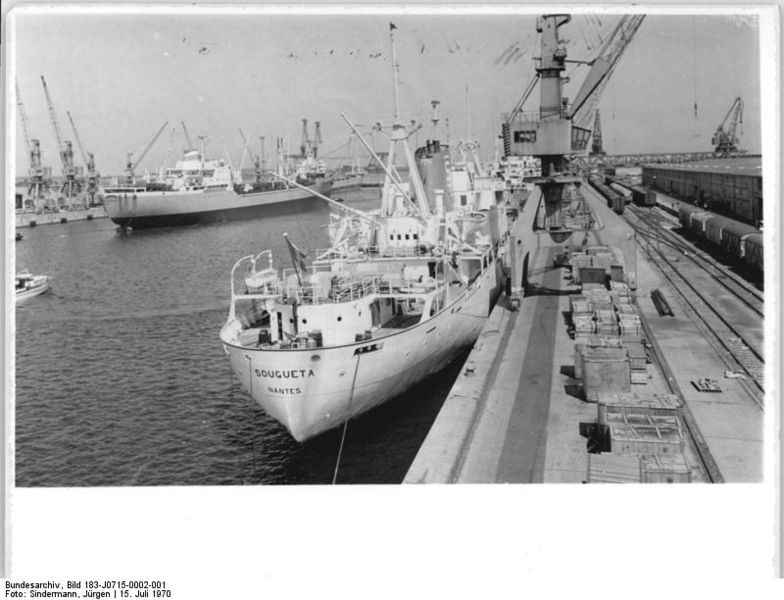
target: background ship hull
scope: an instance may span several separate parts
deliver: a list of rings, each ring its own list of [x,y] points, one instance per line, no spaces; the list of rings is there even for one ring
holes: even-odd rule
[[[339,347],[284,351],[243,348],[224,342],[234,372],[250,395],[265,411],[284,425],[295,439],[302,441],[334,427],[401,394],[410,387],[446,366],[460,350],[476,340],[500,292],[501,278],[500,264],[496,262],[494,268],[486,270],[460,298],[432,318],[416,326],[385,337]],[[379,348],[374,351],[361,351],[375,345]],[[227,324],[224,334],[231,325]]]
[[[324,201],[318,198],[309,190],[292,188],[285,190],[245,194],[240,194],[227,190],[198,193],[141,194],[135,198],[131,195],[120,195],[107,196],[104,201],[108,217],[116,224],[138,229],[211,223],[278,215],[288,212],[313,208],[324,205]],[[311,189],[325,195],[330,191],[330,184],[319,184]]]

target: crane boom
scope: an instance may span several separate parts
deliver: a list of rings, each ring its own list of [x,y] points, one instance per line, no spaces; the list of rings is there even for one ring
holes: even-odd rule
[[[186,127],[184,121],[181,121],[181,125],[188,145],[188,150],[190,150],[194,149],[194,146],[190,138]]]
[[[58,151],[64,166],[67,166],[66,149],[62,139],[62,135],[51,98],[48,89],[44,76],[42,74],[41,78],[50,116],[50,120],[54,129],[58,147]]]
[[[27,119],[18,84],[16,81],[16,87],[17,105],[23,128],[25,146],[29,157],[33,149],[32,148],[29,135]]]
[[[88,164],[88,159],[86,153],[82,144],[70,112],[67,110],[67,116],[71,125],[74,135],[76,141],[85,164]]]
[[[623,15],[619,20],[612,32],[598,52],[597,56],[591,63],[591,68],[575,98],[568,114],[576,125],[585,125],[593,117],[595,108],[602,93],[621,57],[644,20],[645,15]]]
[[[140,154],[136,161],[132,163],[130,159],[132,153],[129,154],[126,168],[126,173],[129,178],[133,178],[135,169],[139,165],[160,135],[168,124],[168,120],[162,126]]]

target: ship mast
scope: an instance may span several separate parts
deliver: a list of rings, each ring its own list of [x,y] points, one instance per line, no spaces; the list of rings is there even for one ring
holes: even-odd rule
[[[395,110],[394,119],[396,124],[399,117],[399,91],[398,70],[398,66],[396,58],[396,52],[394,32],[397,28],[391,21],[389,25],[390,31],[391,51],[394,88]]]

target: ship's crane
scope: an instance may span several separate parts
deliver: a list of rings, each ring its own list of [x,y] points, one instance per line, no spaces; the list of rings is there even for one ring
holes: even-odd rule
[[[739,140],[736,134],[738,125],[742,124],[742,120],[744,104],[741,98],[737,97],[714,134],[711,141],[715,148],[714,152],[721,156],[726,156],[740,151],[739,145]],[[729,125],[725,131],[725,126],[730,118]]]
[[[302,158],[306,158],[309,149],[311,144],[311,141],[308,135],[307,126],[308,120],[304,118],[302,120],[302,135],[300,149]]]
[[[245,148],[247,152],[250,156],[253,161],[255,174],[255,182],[260,183],[262,179],[262,169],[260,160],[259,156],[254,154],[249,145],[244,132],[240,129],[238,129],[244,144]]]
[[[79,149],[87,170],[86,179],[86,192],[90,201],[90,205],[95,204],[95,197],[98,192],[100,175],[95,168],[94,154],[91,152],[86,152],[78,134],[74,121],[69,111],[66,112],[67,116],[71,125],[77,145]]]
[[[168,124],[168,120],[162,126],[140,154],[136,161],[132,162],[133,153],[127,153],[127,161],[125,169],[126,183],[133,183],[135,176],[134,171],[139,164],[144,158]]]
[[[320,127],[320,122],[315,120],[315,126],[314,137],[312,143],[313,159],[317,158],[318,149],[322,142],[321,132]]]
[[[51,122],[54,130],[63,167],[63,173],[65,180],[60,188],[60,193],[63,194],[69,207],[73,204],[73,199],[78,195],[81,190],[81,184],[76,178],[81,169],[74,166],[73,157],[73,150],[71,141],[64,141],[51,97],[44,77],[41,75],[41,79],[47,103]]]
[[[181,121],[181,125],[188,145],[186,151],[195,149],[195,147],[192,142],[189,135],[186,127],[184,121]]]
[[[25,145],[30,164],[28,171],[28,195],[33,203],[33,207],[37,210],[42,209],[47,195],[50,188],[50,182],[47,177],[51,175],[51,169],[47,167],[43,167],[41,163],[40,140],[30,138],[27,118],[18,84],[16,83],[17,106],[22,124],[24,136]]]

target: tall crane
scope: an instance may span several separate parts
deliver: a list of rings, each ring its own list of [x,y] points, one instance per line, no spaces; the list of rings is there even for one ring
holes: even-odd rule
[[[739,145],[739,139],[736,135],[738,125],[742,124],[742,120],[744,104],[740,97],[736,97],[728,112],[712,137],[711,143],[715,146],[714,152],[722,156],[726,156],[740,151]],[[729,125],[725,131],[725,126],[730,118]]]
[[[132,161],[133,153],[127,153],[127,160],[125,170],[126,183],[133,184],[135,176],[134,171],[136,168],[144,158],[150,149],[168,124],[167,120],[139,155],[136,161]]]
[[[262,177],[262,171],[261,164],[259,156],[253,153],[248,142],[244,133],[241,129],[238,129],[244,144],[245,148],[247,152],[250,156],[253,161],[254,166],[255,178],[255,183],[261,183]]]
[[[69,111],[66,112],[67,116],[71,125],[77,145],[79,149],[87,170],[86,179],[86,193],[89,199],[89,205],[95,205],[95,197],[98,192],[100,175],[97,171],[95,166],[94,153],[85,150],[79,136],[73,119]]]
[[[45,79],[42,75],[41,79],[47,103],[51,122],[54,130],[63,167],[62,172],[65,178],[61,186],[59,191],[64,197],[69,208],[74,204],[74,200],[81,191],[82,185],[75,177],[81,172],[81,168],[75,167],[73,160],[73,150],[71,141],[64,141],[61,132],[53,103],[51,99]]]
[[[603,148],[602,131],[601,127],[600,112],[598,108],[595,111],[593,131],[590,155],[604,155],[606,154]]]
[[[16,83],[17,106],[22,124],[23,128],[25,145],[30,165],[28,169],[28,197],[32,200],[34,209],[39,210],[43,208],[46,198],[50,190],[50,185],[51,167],[42,167],[41,160],[40,140],[36,139],[31,139],[29,133],[27,118],[18,84]]]

